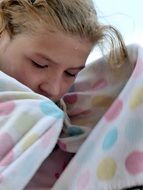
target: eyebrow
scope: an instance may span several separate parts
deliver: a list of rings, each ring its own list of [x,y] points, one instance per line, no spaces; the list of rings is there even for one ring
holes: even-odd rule
[[[59,63],[50,58],[45,56],[45,55],[39,53],[35,53],[36,56],[40,58],[44,59],[52,63],[59,65]],[[68,68],[68,70],[81,70],[85,68],[85,66],[77,66],[79,67]]]

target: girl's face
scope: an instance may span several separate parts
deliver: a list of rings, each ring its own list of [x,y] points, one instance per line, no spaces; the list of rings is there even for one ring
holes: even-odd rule
[[[13,77],[30,88],[34,91],[47,97],[54,101],[58,101],[68,90],[74,81],[76,76],[81,69],[84,68],[86,60],[93,46],[90,42],[75,36],[69,36],[59,32],[40,31],[33,35],[20,34],[16,36],[12,39],[10,39],[7,33],[3,33],[0,39],[0,69],[7,74]]]

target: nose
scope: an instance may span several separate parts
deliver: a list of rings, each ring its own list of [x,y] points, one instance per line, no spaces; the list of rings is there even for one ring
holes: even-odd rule
[[[58,101],[61,97],[61,93],[62,85],[61,79],[57,78],[53,80],[49,79],[48,81],[44,82],[41,84],[40,85],[40,90],[41,94],[49,98],[54,101]]]

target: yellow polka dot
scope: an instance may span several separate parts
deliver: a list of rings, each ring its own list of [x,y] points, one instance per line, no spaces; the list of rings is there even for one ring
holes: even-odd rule
[[[116,170],[116,164],[114,160],[110,158],[105,158],[104,161],[103,159],[97,169],[97,177],[101,180],[109,180],[113,178],[115,174]]]
[[[106,96],[100,95],[102,96],[95,96],[92,100],[91,102],[92,106],[93,106],[96,107],[94,106],[101,107],[99,106],[104,107],[108,107],[113,103],[114,99],[113,97]]]
[[[129,102],[129,104],[130,108],[134,109],[142,104],[143,104],[143,88],[140,88],[135,91],[133,93]]]
[[[22,142],[21,147],[24,151],[25,150],[28,148],[38,139],[38,135],[33,133],[33,134],[30,135],[25,137],[22,141],[21,144]]]
[[[29,113],[23,112],[25,113],[21,113],[15,121],[15,123],[14,127],[20,134],[24,134],[25,133],[32,128],[37,121],[39,119],[35,116],[29,114]]]
[[[37,94],[36,94],[29,92],[30,93],[25,92],[21,92],[15,95],[16,99],[32,99],[37,98],[35,99],[40,99],[39,95]]]
[[[88,117],[89,118],[85,117],[83,118],[77,118],[71,119],[73,125],[86,126],[90,126],[96,123],[91,119]]]

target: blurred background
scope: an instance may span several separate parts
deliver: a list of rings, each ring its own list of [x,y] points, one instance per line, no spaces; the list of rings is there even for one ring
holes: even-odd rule
[[[126,43],[127,44],[135,43],[135,42],[139,43],[143,45],[143,0],[93,0],[98,14],[99,19],[102,23],[109,24],[113,25],[114,26],[121,32]],[[88,60],[92,60],[93,59],[92,54],[91,55]]]

